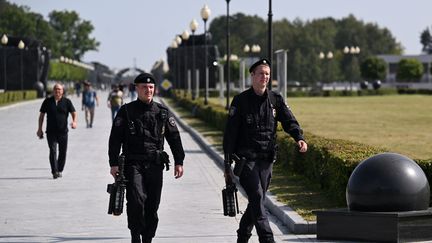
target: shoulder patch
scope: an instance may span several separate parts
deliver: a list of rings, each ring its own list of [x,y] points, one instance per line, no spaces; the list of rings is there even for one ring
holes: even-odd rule
[[[177,126],[176,125],[175,118],[174,117],[170,117],[168,120],[169,124],[173,127]]]
[[[234,116],[236,112],[236,107],[235,106],[231,106],[229,112],[229,116]]]

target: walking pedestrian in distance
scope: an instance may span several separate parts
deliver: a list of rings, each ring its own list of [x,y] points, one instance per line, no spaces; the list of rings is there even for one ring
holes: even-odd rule
[[[135,84],[131,82],[128,87],[130,98],[131,96],[131,101],[134,101],[136,98],[136,89]]]
[[[118,85],[114,84],[111,87],[112,89],[109,95],[107,100],[108,102],[108,107],[111,109],[112,119],[114,122],[114,119],[121,106],[123,105],[123,92],[120,90]]]
[[[77,114],[71,100],[63,96],[64,92],[63,84],[56,83],[53,88],[53,96],[46,98],[43,102],[40,109],[40,113],[38,121],[38,125],[37,136],[41,139],[43,139],[43,133],[42,128],[44,120],[45,114],[47,115],[46,132],[49,149],[49,157],[52,175],[54,179],[60,178],[65,167],[68,138],[68,125],[67,127],[69,113],[71,114],[72,120],[70,125],[73,130],[77,127]]]
[[[92,87],[90,83],[91,82],[85,81],[84,84],[84,89],[82,95],[82,109],[85,113],[86,127],[88,128],[92,128],[93,126],[94,117],[95,113],[95,107],[100,105],[99,104],[99,100],[96,92]]]

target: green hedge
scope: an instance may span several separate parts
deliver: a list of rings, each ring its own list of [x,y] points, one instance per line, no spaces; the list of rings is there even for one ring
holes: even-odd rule
[[[8,91],[1,93],[0,94],[0,105],[26,100],[36,99],[37,97],[37,92],[34,90],[27,90],[23,91]]]
[[[323,190],[331,193],[328,194],[342,204],[345,204],[345,189],[349,178],[352,172],[358,163],[369,157],[386,151],[385,149],[377,148],[358,143],[343,140],[323,138],[309,133],[304,134],[308,144],[308,153],[302,153],[298,152],[298,147],[294,140],[288,135],[282,131],[278,133],[277,141],[278,145],[278,163],[282,163],[286,169],[304,176],[309,180],[320,185]]]
[[[67,81],[74,80],[85,80],[88,76],[88,72],[85,68],[79,67],[64,63],[52,61],[51,60],[48,75],[48,79],[51,80],[60,80],[64,81],[69,80]]]
[[[204,105],[203,99],[197,99],[193,101],[185,96],[184,98],[184,93],[180,91],[175,91],[172,96],[178,103],[181,106],[189,110],[193,113],[195,117],[197,117],[202,120],[220,130],[223,131],[225,127],[227,117],[227,113],[223,106],[216,106]]]
[[[432,90],[422,89],[403,88],[400,88],[397,90],[398,94],[419,94],[428,95],[432,95]]]
[[[388,152],[387,149],[339,139],[331,139],[318,136],[308,133],[304,133],[308,144],[308,153],[302,153],[298,152],[298,148],[296,143],[291,137],[281,130],[281,126],[279,126],[277,135],[278,153],[278,159],[277,163],[282,163],[286,170],[303,176],[312,182],[317,183],[321,186],[322,190],[328,192],[327,194],[336,200],[342,205],[346,204],[345,192],[347,183],[352,172],[357,165],[364,160],[379,153]],[[194,112],[196,117],[203,120],[223,132],[226,123],[227,115],[227,111],[221,106],[205,106],[200,99],[199,101],[192,101],[182,96],[177,91],[173,96],[179,105]],[[432,158],[427,160],[422,160],[416,161],[425,173],[429,181],[432,182]]]

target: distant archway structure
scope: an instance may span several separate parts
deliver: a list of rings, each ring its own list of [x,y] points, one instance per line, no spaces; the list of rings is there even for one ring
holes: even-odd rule
[[[116,79],[114,79],[116,83],[121,83],[119,82],[125,81],[123,77],[124,74],[131,70],[135,70],[139,73],[144,73],[145,71],[141,69],[137,68],[125,68],[123,69],[122,69],[116,73],[115,78]],[[129,79],[132,77],[126,77]],[[126,81],[130,81],[132,80],[128,80]],[[133,76],[132,78],[134,78]]]

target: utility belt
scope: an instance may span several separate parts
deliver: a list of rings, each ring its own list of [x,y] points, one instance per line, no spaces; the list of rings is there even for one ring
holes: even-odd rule
[[[170,162],[169,161],[169,156],[166,152],[161,150],[156,150],[158,151],[154,151],[143,154],[127,154],[126,157],[127,161],[144,161],[152,163],[159,165],[163,164],[165,167],[166,171],[168,171]]]
[[[236,154],[238,154],[238,156],[243,157],[247,160],[249,161],[251,160],[264,161],[269,161],[273,162],[275,161],[276,153],[275,151],[265,152],[253,152],[249,150],[245,150],[247,151],[240,151]]]
[[[244,166],[249,162],[256,163],[260,163],[261,161],[266,162],[270,162],[272,163],[276,161],[276,153],[275,151],[267,152],[253,152],[250,150],[240,150],[239,152],[232,154],[230,159],[232,159],[235,163],[233,172],[234,174],[235,175],[240,177],[242,173]]]

